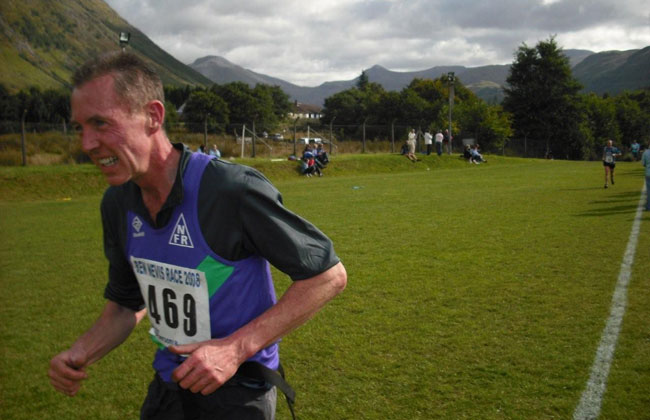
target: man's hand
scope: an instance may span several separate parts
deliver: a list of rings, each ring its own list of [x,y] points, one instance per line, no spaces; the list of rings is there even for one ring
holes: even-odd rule
[[[226,340],[220,339],[214,339],[202,342],[176,346],[172,346],[168,348],[172,353],[189,356],[182,364],[173,371],[172,378],[181,388],[188,389],[194,393],[199,393],[207,395],[215,391],[233,376],[243,361],[239,361],[231,346],[226,344]]]
[[[55,389],[69,396],[73,396],[79,391],[82,381],[86,379],[87,375],[85,371],[85,355],[78,351],[70,349],[55,356],[50,362],[50,367],[48,371],[48,375],[51,383]]]

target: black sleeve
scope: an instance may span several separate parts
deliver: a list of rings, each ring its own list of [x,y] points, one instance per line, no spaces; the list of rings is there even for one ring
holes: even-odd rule
[[[264,176],[254,169],[246,168],[243,190],[239,202],[239,212],[244,233],[243,238],[245,247],[262,256],[274,266],[295,280],[307,279],[323,272],[337,264],[339,260],[334,251],[332,241],[312,224],[284,207],[280,193]]]
[[[110,187],[104,195],[101,205],[101,210],[103,229],[104,252],[109,264],[108,275],[109,279],[104,292],[105,298],[136,311],[144,308],[144,302],[134,273],[126,257],[125,249],[126,245],[126,228],[125,219],[126,215],[116,194],[116,189]]]

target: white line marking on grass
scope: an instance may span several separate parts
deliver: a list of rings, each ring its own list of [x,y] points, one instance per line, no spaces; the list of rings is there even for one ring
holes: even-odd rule
[[[648,193],[644,184],[638,206],[619,274],[610,309],[610,315],[605,326],[586,387],[579,403],[574,412],[573,419],[578,420],[597,419],[599,416],[611,363],[613,358],[627,302],[627,291],[636,250],[640,228],[642,213],[645,200],[644,193]]]

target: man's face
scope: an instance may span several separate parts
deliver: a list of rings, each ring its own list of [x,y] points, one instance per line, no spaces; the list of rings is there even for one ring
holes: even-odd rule
[[[147,117],[144,112],[137,112],[129,113],[128,105],[120,101],[113,88],[113,79],[111,75],[106,75],[92,80],[73,90],[71,98],[71,120],[81,139],[82,149],[86,152],[93,162],[103,173],[109,185],[120,185],[131,179],[135,181],[148,170],[151,148],[151,140],[147,134]]]

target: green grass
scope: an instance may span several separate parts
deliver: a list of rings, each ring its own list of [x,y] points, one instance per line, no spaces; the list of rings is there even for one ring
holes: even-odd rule
[[[543,161],[490,157],[487,165],[471,166],[452,157],[428,157],[415,165],[395,155],[337,157],[322,179],[297,177],[290,162],[256,162],[283,193],[285,205],[309,219],[330,236],[349,273],[348,289],[310,322],[284,339],[280,348],[289,380],[298,392],[297,411],[300,419],[511,419],[570,418],[584,388],[606,319],[643,181],[640,164],[619,163],[615,188],[602,189],[602,165],[592,162]],[[79,396],[71,399],[55,393],[45,375],[49,359],[83,332],[97,317],[106,276],[98,208],[101,188],[97,187],[93,168],[82,166],[0,171],[0,235],[0,335],[3,342],[0,366],[0,417],[4,419],[59,418],[136,418],[151,372],[150,363],[153,350],[145,335],[147,321],[118,349],[90,369],[90,377]],[[602,419],[648,418],[650,379],[649,328],[650,267],[648,217],[645,213],[629,292],[629,305],[611,372]],[[43,191],[18,181],[22,178],[47,182]],[[290,280],[275,271],[278,291],[285,290]],[[285,404],[278,400],[278,418],[289,418]],[[82,181],[71,188],[71,180]]]

